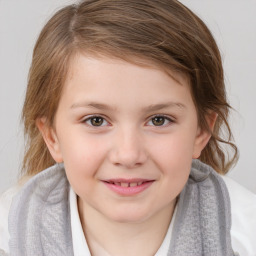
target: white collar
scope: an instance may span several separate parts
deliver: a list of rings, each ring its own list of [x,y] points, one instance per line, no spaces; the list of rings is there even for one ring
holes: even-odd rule
[[[71,187],[70,186],[69,197],[70,208],[71,218],[71,226],[72,234],[73,246],[74,256],[91,256],[85,237],[83,231],[78,211],[77,200],[77,196]]]
[[[77,202],[77,196],[71,187],[70,188],[69,197],[71,217],[71,222],[72,236],[73,244],[74,256],[91,256],[85,237],[83,231],[78,211]],[[176,215],[176,211],[177,207],[176,207],[169,227],[167,233],[161,246],[155,255],[156,256],[160,256],[167,255],[171,238],[173,229],[174,221]]]

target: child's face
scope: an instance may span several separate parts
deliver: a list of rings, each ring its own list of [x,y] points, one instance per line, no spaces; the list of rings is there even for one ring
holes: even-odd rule
[[[90,58],[80,55],[72,63],[55,118],[55,128],[48,130],[41,124],[45,139],[53,157],[58,162],[63,161],[70,184],[79,197],[81,204],[84,209],[95,211],[112,220],[126,222],[140,222],[173,207],[177,196],[185,185],[189,175],[192,158],[197,158],[209,138],[209,134],[201,130],[198,126],[197,113],[190,92],[187,80],[183,77],[177,75],[175,80],[159,69],[141,67],[124,61],[106,58],[104,59]]]

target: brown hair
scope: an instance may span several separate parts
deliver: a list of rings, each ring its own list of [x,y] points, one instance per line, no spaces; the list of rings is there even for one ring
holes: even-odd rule
[[[231,142],[232,134],[227,120],[230,108],[226,98],[222,63],[220,53],[213,37],[208,29],[201,19],[179,2],[174,0],[87,0],[75,5],[68,6],[60,10],[50,19],[41,32],[34,49],[27,90],[23,111],[23,117],[27,146],[23,164],[23,173],[32,175],[54,164],[53,160],[36,125],[36,120],[41,117],[45,117],[51,126],[52,125],[61,94],[62,87],[64,83],[71,59],[76,53],[84,52],[96,55],[100,54],[131,61],[138,59],[164,67],[165,69],[183,73],[188,77],[191,85],[191,93],[197,110],[199,125],[204,129],[210,131],[206,121],[206,117],[210,110],[218,114],[215,127],[209,142],[201,154],[200,159],[211,166],[220,173],[226,173],[235,162],[238,156],[237,147]],[[222,145],[231,146],[233,155],[227,154]],[[222,131],[226,127],[226,134]]]

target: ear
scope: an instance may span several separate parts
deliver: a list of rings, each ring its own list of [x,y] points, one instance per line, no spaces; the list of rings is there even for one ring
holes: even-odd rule
[[[36,120],[36,124],[41,133],[51,155],[55,161],[59,163],[62,162],[63,162],[63,160],[60,148],[59,142],[57,137],[56,132],[53,127],[50,126],[47,121],[46,118],[43,117]]]
[[[204,130],[202,128],[198,127],[197,135],[195,141],[194,147],[193,158],[195,159],[200,157],[202,151],[205,147],[209,141],[211,137],[211,132],[213,131],[214,127],[217,117],[218,116],[216,112],[211,111],[208,115],[207,113],[206,119],[210,131]]]

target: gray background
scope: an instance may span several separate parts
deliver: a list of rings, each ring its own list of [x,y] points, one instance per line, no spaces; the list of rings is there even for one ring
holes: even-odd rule
[[[240,150],[240,159],[237,165],[228,175],[256,194],[256,135],[255,131],[256,127],[256,53],[255,49],[256,43],[256,0],[182,0],[182,2],[198,14],[206,23],[214,34],[222,53],[224,64],[227,89],[230,103],[236,110],[230,120],[236,142]],[[0,193],[15,183],[21,165],[23,142],[23,132],[20,123],[20,114],[24,97],[27,77],[34,43],[42,27],[50,16],[58,9],[66,4],[76,2],[71,0],[0,0],[0,121]]]

